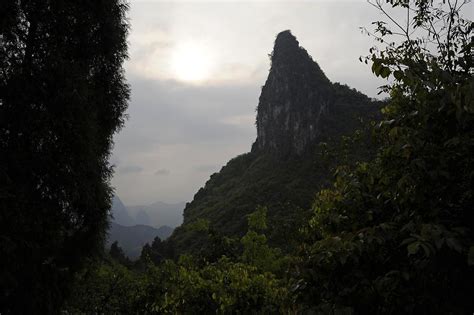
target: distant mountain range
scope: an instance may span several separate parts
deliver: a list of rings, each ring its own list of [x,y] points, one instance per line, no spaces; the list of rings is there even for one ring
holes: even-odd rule
[[[155,226],[167,225],[173,227],[179,226],[183,220],[183,210],[187,204],[184,202],[174,204],[170,204],[158,201],[150,205],[142,206],[133,206],[127,207],[129,213],[135,216],[136,224],[144,224],[148,225]]]
[[[107,248],[109,248],[113,242],[117,241],[119,245],[127,256],[132,259],[136,259],[140,256],[142,248],[146,243],[151,243],[156,236],[163,240],[169,237],[174,229],[168,226],[162,226],[158,229],[145,225],[125,226],[112,222],[109,231],[107,243]]]
[[[182,223],[182,215],[185,204],[184,202],[173,204],[158,202],[145,206],[136,206],[126,207],[118,196],[114,196],[111,211],[112,216],[110,228],[108,232],[107,247],[116,241],[130,259],[135,259],[139,257],[143,246],[147,243],[151,243],[156,236],[163,240],[169,237],[172,233],[175,227]]]
[[[118,196],[114,196],[113,201],[112,210],[111,212],[113,217],[112,221],[123,226],[144,225],[155,227],[159,227],[165,225],[173,228],[180,225],[183,220],[183,210],[186,206],[186,202],[181,202],[172,204],[159,201],[149,205],[125,206]]]

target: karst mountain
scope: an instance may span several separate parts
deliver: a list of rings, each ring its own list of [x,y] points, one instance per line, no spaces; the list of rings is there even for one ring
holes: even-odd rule
[[[342,136],[350,136],[363,126],[361,122],[376,118],[379,104],[360,92],[338,83],[332,83],[317,63],[299,43],[293,34],[288,30],[277,34],[271,58],[271,67],[259,99],[256,118],[257,136],[250,152],[236,157],[228,162],[219,172],[212,175],[203,188],[196,193],[193,200],[184,209],[184,224],[177,228],[170,239],[178,253],[190,251],[195,252],[204,246],[206,240],[193,229],[193,223],[201,219],[207,220],[212,228],[223,235],[240,236],[247,230],[247,215],[255,210],[257,206],[264,206],[268,209],[269,231],[269,239],[275,245],[283,248],[291,246],[291,241],[303,221],[308,218],[315,191],[328,184],[332,176],[332,167],[344,159],[355,160],[364,158],[369,150],[361,148],[368,144],[366,139],[351,148],[349,156],[330,155],[344,145],[350,145],[343,141]]]

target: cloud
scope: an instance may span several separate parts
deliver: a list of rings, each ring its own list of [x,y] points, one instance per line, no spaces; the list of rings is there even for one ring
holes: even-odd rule
[[[166,169],[160,169],[156,171],[155,174],[157,176],[165,176],[170,174],[170,170]]]
[[[376,87],[383,84],[371,74],[370,68],[358,62],[358,56],[366,54],[374,40],[360,34],[359,26],[369,26],[370,22],[379,19],[378,13],[370,11],[370,6],[360,1],[284,1],[206,1],[132,0],[130,14],[131,27],[129,59],[126,65],[126,77],[131,86],[131,101],[127,112],[129,118],[121,132],[116,135],[112,161],[118,167],[112,181],[120,198],[129,204],[146,204],[161,201],[173,202],[190,201],[195,193],[208,180],[210,173],[217,171],[233,157],[249,151],[256,137],[255,118],[261,87],[265,82],[270,66],[268,55],[272,49],[276,34],[290,28],[302,46],[306,48],[333,82],[339,81],[373,96],[377,93]],[[213,54],[213,72],[210,79],[200,84],[189,84],[176,81],[169,70],[178,46],[191,42],[205,43]]]
[[[143,168],[139,166],[133,165],[127,165],[129,166],[124,166],[119,168],[119,170],[118,170],[120,174],[125,174],[138,173],[142,172]]]
[[[195,171],[199,172],[210,173],[217,172],[221,166],[220,166],[213,164],[206,164],[204,165],[199,165],[195,167],[194,168]]]
[[[254,112],[253,114],[245,115],[240,115],[230,116],[223,118],[221,122],[228,125],[239,126],[248,126],[255,123],[256,119]]]
[[[249,150],[256,136],[256,129],[254,125],[255,109],[260,91],[259,85],[229,84],[198,86],[167,80],[153,80],[132,76],[128,77],[132,88],[132,94],[128,112],[129,118],[121,132],[114,137],[115,145],[112,158],[116,161],[120,160],[119,170],[114,176],[112,183],[116,187],[118,196],[130,204],[144,204],[159,201],[173,202],[190,201],[197,190],[205,184],[210,174],[218,170],[232,158]],[[123,165],[139,165],[144,169],[157,171],[136,173],[131,183],[130,173],[123,172]]]

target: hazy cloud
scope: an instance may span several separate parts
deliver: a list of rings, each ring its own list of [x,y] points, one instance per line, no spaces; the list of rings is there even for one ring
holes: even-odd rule
[[[155,175],[160,176],[165,176],[170,174],[170,170],[166,169],[160,169],[156,171],[155,174]]]
[[[128,113],[130,117],[122,131],[115,138],[115,146],[112,159],[119,167],[112,181],[119,196],[127,204],[148,204],[159,200],[169,202],[190,201],[197,190],[205,184],[211,174],[217,171],[233,157],[249,151],[256,137],[255,118],[261,87],[265,82],[270,66],[268,55],[278,32],[289,29],[319,64],[331,81],[345,83],[371,96],[377,96],[377,87],[385,82],[374,77],[369,67],[357,61],[360,55],[365,55],[374,43],[372,39],[360,33],[359,26],[370,26],[370,22],[379,19],[376,11],[363,1],[267,1],[251,0],[242,2],[232,1],[132,1],[130,15],[131,26],[129,60],[126,65],[126,73],[132,92]],[[188,83],[178,82],[171,70],[177,47],[191,42],[198,43],[212,53],[212,75],[202,82]]]
[[[209,174],[210,173],[216,172],[223,166],[221,165],[213,165],[210,164],[206,165],[200,165],[195,167],[194,170],[198,172],[204,172]]]
[[[122,174],[138,173],[142,172],[143,168],[139,166],[133,165],[127,165],[129,166],[124,166],[119,168],[119,173]]]

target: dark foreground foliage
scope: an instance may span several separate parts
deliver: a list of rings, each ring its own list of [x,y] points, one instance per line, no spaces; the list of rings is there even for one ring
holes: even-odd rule
[[[460,19],[458,7],[448,2],[446,13],[421,1],[415,8],[402,1],[395,1],[395,5],[413,14],[413,23],[400,30],[406,35],[403,41],[391,44],[382,51],[374,49],[370,57],[373,73],[384,78],[393,75],[394,83],[383,88],[390,93],[390,104],[383,109],[384,119],[376,130],[380,145],[375,159],[369,163],[361,163],[354,169],[339,167],[333,188],[319,192],[313,207],[314,213],[306,232],[308,240],[302,245],[300,255],[302,266],[298,291],[301,302],[322,311],[351,309],[358,313],[427,313],[457,314],[473,312],[474,304],[472,293],[474,278],[474,212],[474,94],[472,40],[473,23]],[[385,24],[377,24],[376,34],[385,42],[391,33]],[[422,40],[408,38],[413,28],[429,31],[427,37]],[[434,28],[440,21],[445,23],[447,33],[444,37]],[[437,51],[425,51],[426,40],[437,43]]]
[[[126,55],[126,36],[128,27],[125,18],[126,5],[117,0],[65,1],[47,0],[29,1],[3,0],[0,6],[0,314],[53,314],[58,312],[71,283],[73,274],[81,268],[83,259],[101,251],[110,207],[111,189],[109,183],[111,168],[108,162],[113,135],[122,125],[129,92],[123,76],[122,64]]]
[[[249,217],[249,232],[241,239],[242,247],[241,257],[231,259],[224,255],[213,261],[186,255],[182,255],[178,261],[162,260],[153,255],[150,247],[144,248],[141,259],[129,268],[110,258],[92,262],[87,270],[78,275],[72,296],[65,308],[68,313],[104,314],[116,313],[123,314],[165,314],[188,313],[212,314],[217,313],[265,313],[272,314],[282,312],[289,308],[288,290],[281,276],[288,265],[288,258],[282,256],[280,251],[270,248],[266,243],[265,235],[260,233],[266,228],[266,209],[261,208]],[[204,221],[201,227],[203,232],[209,233],[208,225]],[[158,247],[155,243],[151,248]]]

